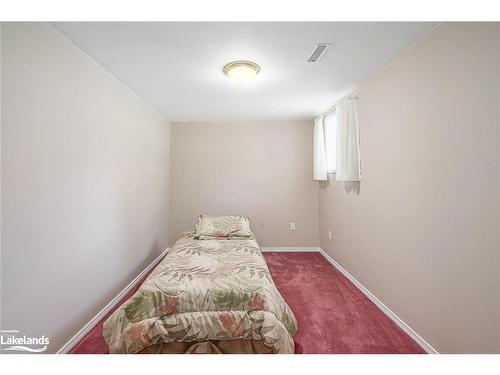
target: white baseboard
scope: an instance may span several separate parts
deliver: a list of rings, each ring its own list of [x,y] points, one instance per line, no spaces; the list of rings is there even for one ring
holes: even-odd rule
[[[320,252],[321,249],[318,247],[261,247],[262,252]]]
[[[95,325],[101,319],[135,286],[137,282],[141,280],[145,275],[149,271],[158,264],[160,260],[164,257],[169,250],[169,248],[167,248],[155,259],[136,277],[117,295],[95,316],[77,333],[65,344],[57,351],[57,354],[63,354],[68,352],[73,346],[77,344],[79,340],[85,336]]]
[[[340,272],[347,278],[363,293],[381,310],[392,320],[420,346],[429,354],[439,354],[439,352],[435,349],[425,340],[419,335],[401,319],[355,278],[346,270],[325,252],[324,250],[320,249],[320,253]]]

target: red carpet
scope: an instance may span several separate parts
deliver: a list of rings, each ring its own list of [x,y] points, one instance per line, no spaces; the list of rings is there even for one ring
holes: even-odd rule
[[[339,272],[319,253],[265,253],[267,263],[278,288],[292,310],[298,322],[298,332],[294,339],[296,344],[296,353],[314,354],[345,353],[384,353],[388,354],[407,353],[426,353],[423,349],[404,332],[346,278]]]
[[[276,285],[294,313],[298,322],[298,332],[295,338],[296,353],[312,354],[317,353],[327,354],[332,353],[385,353],[389,354],[404,353],[425,353],[423,349],[407,335],[347,279],[340,273],[319,253],[276,253],[268,252],[265,256]],[[70,353],[104,354],[108,352],[102,334],[102,324],[112,312],[110,312],[78,343],[71,349]],[[131,296],[141,284],[139,283],[116,307]]]

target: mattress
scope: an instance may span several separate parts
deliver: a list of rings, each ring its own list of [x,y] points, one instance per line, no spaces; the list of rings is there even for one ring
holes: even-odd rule
[[[103,335],[111,353],[294,353],[294,338],[297,328],[296,319],[275,285],[256,239],[194,239],[194,232],[185,232],[135,294],[115,311],[104,323]]]

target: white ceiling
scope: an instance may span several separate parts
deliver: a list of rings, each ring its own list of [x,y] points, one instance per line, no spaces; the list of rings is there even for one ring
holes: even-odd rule
[[[328,108],[338,99],[354,89],[432,27],[434,23],[376,23],[309,22],[233,23],[166,22],[155,23],[109,22],[101,23],[66,22],[53,24],[82,49],[173,121],[236,121],[286,119],[310,119]],[[226,62],[240,59],[256,61],[262,68],[255,82],[244,85],[229,80],[221,71]],[[333,45],[319,63],[306,63],[317,42],[329,42]]]

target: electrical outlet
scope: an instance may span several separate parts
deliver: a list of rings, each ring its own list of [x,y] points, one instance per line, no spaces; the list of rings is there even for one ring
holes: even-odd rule
[[[332,232],[330,229],[328,232],[328,237],[331,241],[332,237]]]
[[[292,222],[290,224],[290,231],[295,231],[296,227],[295,228],[295,224],[296,223]]]

